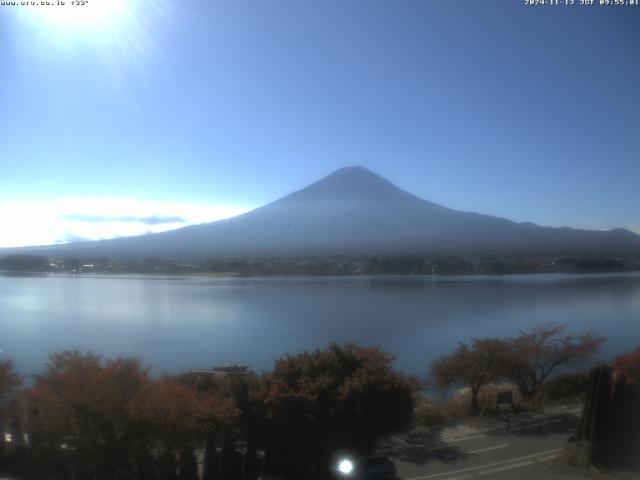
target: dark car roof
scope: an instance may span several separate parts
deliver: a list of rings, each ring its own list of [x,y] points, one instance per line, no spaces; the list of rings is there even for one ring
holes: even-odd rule
[[[358,464],[362,466],[374,466],[392,462],[390,458],[386,456],[370,456],[372,457],[367,457],[359,461]]]

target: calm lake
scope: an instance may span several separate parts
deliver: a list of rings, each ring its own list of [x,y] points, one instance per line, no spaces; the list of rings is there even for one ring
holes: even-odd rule
[[[609,337],[601,356],[604,360],[640,344],[640,274],[636,274],[421,277],[296,277],[256,278],[129,276],[63,276],[19,277],[0,276],[0,358],[12,357],[23,374],[40,372],[49,353],[69,349],[89,350],[106,356],[135,355],[154,367],[154,372],[177,372],[229,362],[244,362],[259,371],[270,369],[276,357],[337,342],[354,341],[364,345],[377,345],[397,355],[396,366],[412,374],[424,375],[431,360],[450,351],[457,343],[475,337],[512,335],[543,321],[566,324],[569,333],[597,332]]]

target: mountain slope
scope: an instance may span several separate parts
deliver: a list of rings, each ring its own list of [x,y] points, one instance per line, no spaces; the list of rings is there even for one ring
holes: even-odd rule
[[[339,170],[311,185],[265,206],[227,220],[187,227],[168,232],[102,241],[23,249],[23,253],[36,253],[54,256],[99,256],[131,258],[152,257],[195,258],[217,258],[243,256],[325,255],[332,254],[399,254],[403,253],[532,255],[541,254],[617,254],[640,251],[640,237],[626,230],[596,231],[543,227],[528,223],[517,223],[501,218],[454,210],[426,201],[400,189],[385,179],[362,167],[347,167]]]

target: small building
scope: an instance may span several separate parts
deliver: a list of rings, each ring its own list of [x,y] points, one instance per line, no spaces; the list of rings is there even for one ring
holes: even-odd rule
[[[248,374],[249,372],[248,365],[239,363],[229,363],[215,366],[210,369],[199,369],[191,370],[190,374],[201,376],[212,376],[241,375]]]

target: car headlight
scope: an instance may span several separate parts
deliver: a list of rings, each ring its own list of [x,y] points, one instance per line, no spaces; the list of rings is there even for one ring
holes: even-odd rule
[[[339,462],[337,466],[338,471],[342,474],[346,476],[350,475],[353,472],[354,468],[353,462],[350,460],[345,458],[340,461]]]

